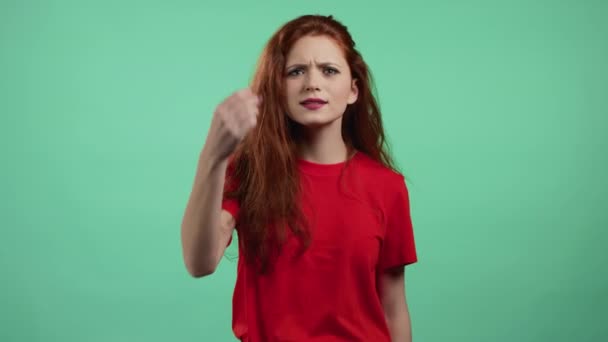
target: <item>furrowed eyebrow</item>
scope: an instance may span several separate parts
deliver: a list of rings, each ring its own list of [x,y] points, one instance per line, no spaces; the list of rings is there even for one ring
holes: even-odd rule
[[[318,63],[315,65],[322,67],[332,66],[340,68],[341,66],[335,63],[327,62],[323,62],[325,63]],[[298,63],[300,64],[294,64],[287,67],[287,69],[293,68],[295,67],[306,68],[309,66],[306,64]]]

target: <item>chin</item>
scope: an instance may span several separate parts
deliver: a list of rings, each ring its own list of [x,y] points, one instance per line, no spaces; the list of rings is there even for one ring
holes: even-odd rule
[[[325,113],[305,112],[307,113],[299,113],[295,115],[289,115],[292,121],[293,121],[299,125],[307,127],[320,127],[330,125],[341,119],[342,115],[336,116],[329,116]]]

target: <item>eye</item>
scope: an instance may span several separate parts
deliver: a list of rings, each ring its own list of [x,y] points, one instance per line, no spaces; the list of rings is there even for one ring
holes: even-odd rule
[[[330,75],[333,74],[338,74],[339,72],[338,70],[330,67],[329,67],[324,70],[330,74]]]
[[[288,76],[296,76],[297,74],[297,72],[304,71],[300,68],[297,68],[292,70],[287,73]]]

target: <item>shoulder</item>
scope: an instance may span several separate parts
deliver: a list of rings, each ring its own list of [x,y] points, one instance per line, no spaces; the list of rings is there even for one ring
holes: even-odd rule
[[[373,201],[385,209],[392,207],[397,202],[407,200],[408,192],[403,174],[375,160],[363,152],[358,152],[356,156],[354,171],[353,173],[356,179],[356,182],[360,184],[371,197]]]
[[[359,174],[373,181],[378,182],[378,184],[386,185],[389,189],[398,186],[404,182],[404,176],[399,172],[390,168],[375,160],[363,152],[358,152],[356,155],[356,167]]]
[[[408,213],[409,207],[409,195],[404,175],[398,171],[391,168],[363,153],[357,156],[356,171],[358,181],[362,183],[364,188],[375,208],[379,209],[381,222],[384,227],[388,224],[390,220],[398,220]]]

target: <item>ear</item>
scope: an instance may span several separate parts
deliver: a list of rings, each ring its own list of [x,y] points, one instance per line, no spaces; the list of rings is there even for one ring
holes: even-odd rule
[[[350,104],[351,104],[355,103],[358,98],[358,90],[357,83],[356,85],[357,79],[355,78],[353,78],[351,82],[351,90],[347,103]]]

